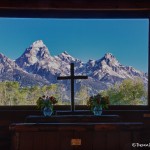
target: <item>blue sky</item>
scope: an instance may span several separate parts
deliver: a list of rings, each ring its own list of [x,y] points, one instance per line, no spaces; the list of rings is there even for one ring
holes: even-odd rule
[[[89,59],[98,59],[105,55],[104,54],[109,52],[113,54],[117,58],[121,64],[128,66],[132,66],[142,71],[147,72],[148,68],[148,19],[113,19],[115,20],[107,19],[34,19],[28,19],[4,18],[0,18],[0,53],[2,53],[11,59],[15,59],[21,56],[21,55],[25,50],[28,47],[36,40],[42,40],[49,49],[52,56],[58,55],[64,51],[66,51],[71,55],[76,58],[80,59],[86,63]]]

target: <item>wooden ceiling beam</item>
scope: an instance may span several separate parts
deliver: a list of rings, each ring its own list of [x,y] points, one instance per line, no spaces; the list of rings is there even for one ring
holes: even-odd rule
[[[62,9],[81,10],[150,10],[150,1],[148,0],[0,0],[0,9],[42,9],[40,10],[47,9],[47,10],[54,9]]]

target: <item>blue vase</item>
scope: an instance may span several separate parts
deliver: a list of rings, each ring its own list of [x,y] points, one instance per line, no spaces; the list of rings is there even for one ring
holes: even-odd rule
[[[44,107],[43,111],[43,115],[46,117],[48,117],[52,115],[53,111],[52,107]]]
[[[101,106],[96,106],[93,108],[93,112],[95,116],[101,116],[102,114],[102,106],[100,105]]]

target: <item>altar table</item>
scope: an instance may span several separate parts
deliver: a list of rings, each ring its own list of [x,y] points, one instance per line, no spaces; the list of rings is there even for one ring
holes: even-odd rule
[[[83,122],[81,123],[94,122],[96,123],[101,122],[117,122],[115,121],[119,122],[120,120],[120,119],[119,115],[103,115],[99,116],[89,115],[72,115],[74,116],[70,115],[53,115],[49,117],[44,117],[43,115],[39,116],[34,115],[30,115],[26,117],[25,122],[28,123],[77,123],[77,122],[79,123]]]
[[[56,122],[54,123],[19,123],[11,124],[10,127],[11,134],[12,140],[11,150],[131,150],[133,149],[132,144],[133,143],[140,143],[140,134],[143,129],[143,123],[141,122],[110,122],[104,123],[88,122],[82,123],[84,122],[70,123],[68,122],[64,123],[60,123]]]

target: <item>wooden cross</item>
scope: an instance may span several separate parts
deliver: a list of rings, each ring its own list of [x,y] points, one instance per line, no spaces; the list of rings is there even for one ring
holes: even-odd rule
[[[71,81],[71,111],[74,112],[75,111],[74,96],[74,80],[77,79],[88,79],[88,76],[75,76],[74,73],[74,63],[71,63],[70,66],[71,66],[70,69],[71,75],[69,76],[63,76],[57,77],[57,80],[63,80],[70,79]]]

